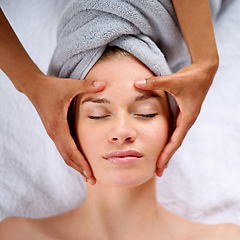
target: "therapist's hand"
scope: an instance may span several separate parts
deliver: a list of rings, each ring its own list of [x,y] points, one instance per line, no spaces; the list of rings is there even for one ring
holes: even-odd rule
[[[67,120],[67,116],[69,105],[72,100],[77,94],[85,92],[95,92],[103,90],[106,83],[98,82],[82,81],[70,79],[63,79],[44,75],[31,59],[23,47],[0,7],[0,68],[2,69],[12,82],[17,90],[23,93],[28,97],[35,107],[45,127],[48,134],[54,142],[56,146],[66,163],[81,173],[86,181],[86,178],[90,183],[95,184],[96,181],[92,173],[90,166],[79,151],[74,141],[71,136]],[[99,83],[94,85],[93,83]]]
[[[175,152],[181,145],[184,138],[189,130],[196,120],[200,112],[202,104],[207,93],[212,83],[213,79],[218,67],[218,63],[214,64],[200,63],[195,63],[190,65],[183,68],[176,73],[170,74],[165,76],[157,77],[153,77],[149,78],[144,81],[135,82],[135,87],[145,90],[153,90],[157,92],[159,90],[163,90],[173,95],[179,107],[179,112],[176,121],[176,127],[174,131],[167,144],[163,150],[157,162],[157,168],[156,172],[158,176],[162,175],[164,170],[167,166],[169,160]]]
[[[104,82],[85,81],[70,79],[63,79],[50,76],[46,76],[42,74],[40,78],[38,77],[33,80],[33,85],[26,88],[24,92],[28,97],[35,107],[45,127],[48,134],[54,142],[57,148],[67,165],[68,165],[81,173],[84,177],[85,181],[88,180],[91,184],[95,184],[96,181],[92,173],[90,166],[78,149],[70,133],[69,126],[67,120],[67,115],[69,106],[73,98],[77,95],[84,92],[97,92],[103,90],[105,86]]]

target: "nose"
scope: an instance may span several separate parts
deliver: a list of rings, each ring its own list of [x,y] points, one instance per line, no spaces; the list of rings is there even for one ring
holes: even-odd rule
[[[127,116],[123,114],[120,116],[116,117],[113,121],[111,129],[109,133],[109,141],[113,143],[123,144],[124,143],[131,143],[135,141],[137,136],[137,133],[133,123],[130,118],[130,116]]]

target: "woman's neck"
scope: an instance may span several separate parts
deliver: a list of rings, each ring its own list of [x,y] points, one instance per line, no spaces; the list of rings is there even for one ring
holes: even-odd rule
[[[154,177],[140,186],[137,187],[124,189],[120,188],[109,188],[98,183],[94,186],[87,186],[87,198],[83,205],[79,209],[84,215],[84,222],[89,224],[89,226],[93,226],[98,234],[107,234],[110,239],[128,239],[131,235],[135,240],[137,236],[142,231],[141,235],[151,230],[147,228],[159,228],[159,221],[162,209],[157,202],[155,187],[156,178]]]

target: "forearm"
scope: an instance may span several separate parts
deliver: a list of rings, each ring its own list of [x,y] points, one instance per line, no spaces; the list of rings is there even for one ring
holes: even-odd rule
[[[208,0],[172,0],[178,19],[182,32],[191,56],[192,63],[196,63],[207,64],[218,67],[218,55],[213,27],[210,9]]]
[[[18,91],[26,93],[27,95],[27,88],[31,87],[33,79],[35,79],[39,76],[43,75],[43,74],[31,59],[21,44],[5,16],[0,8],[0,67],[10,79]]]

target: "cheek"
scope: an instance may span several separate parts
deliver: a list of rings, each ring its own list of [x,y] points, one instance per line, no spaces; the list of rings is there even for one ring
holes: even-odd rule
[[[143,132],[143,136],[142,134],[144,140],[151,150],[156,153],[158,152],[160,154],[166,144],[168,140],[169,130],[169,125],[167,120],[165,119],[162,120],[162,121],[155,123],[151,124],[151,126],[146,126]]]
[[[81,150],[84,154],[87,159],[95,159],[96,154],[99,153],[99,149],[98,148],[100,145],[100,143],[103,143],[104,129],[102,128],[97,128],[86,123],[82,123],[82,125],[81,122],[78,125],[77,132],[77,136],[79,144]]]
[[[78,139],[80,143],[81,149],[84,149],[85,153],[90,147],[93,149],[93,147],[96,143],[96,139],[94,136],[93,132],[88,130],[88,128],[86,127],[82,127],[84,128],[79,128],[77,133],[78,135]],[[96,137],[99,135],[97,133]]]

